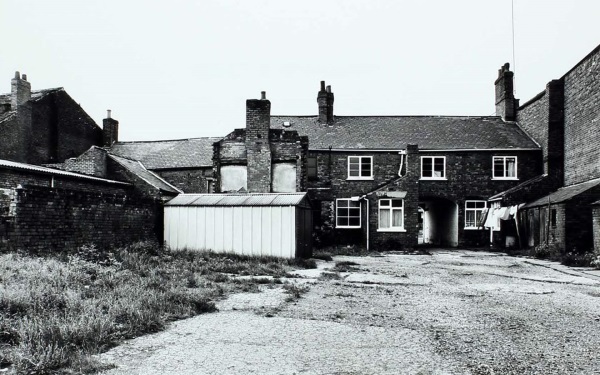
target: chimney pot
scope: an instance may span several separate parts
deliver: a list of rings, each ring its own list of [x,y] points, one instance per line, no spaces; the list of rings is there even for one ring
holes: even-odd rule
[[[17,79],[20,79],[20,72],[18,71],[15,72],[15,77],[13,78]]]
[[[22,74],[22,79],[26,81],[27,81],[27,75],[26,74]]]
[[[261,91],[261,100],[266,100],[266,93],[265,91]]]
[[[320,91],[325,91],[325,81],[321,81],[320,84]]]
[[[107,111],[107,118],[109,118],[110,120],[111,116],[111,111],[109,108]]]
[[[329,85],[325,87],[327,88],[326,89],[327,93],[331,93],[331,86]]]

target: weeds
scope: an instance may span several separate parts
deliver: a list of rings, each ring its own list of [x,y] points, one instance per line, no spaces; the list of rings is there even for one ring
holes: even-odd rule
[[[100,250],[93,246],[85,246],[68,256],[38,258],[12,253],[0,255],[0,365],[17,373],[45,374],[52,373],[85,373],[103,367],[89,356],[105,350],[121,340],[160,330],[170,321],[216,310],[214,301],[228,293],[241,290],[258,291],[258,286],[256,281],[238,281],[231,275],[263,275],[279,277],[300,266],[311,267],[315,262],[267,258],[261,258],[205,252],[171,251],[150,242],[143,242],[109,252]],[[291,297],[301,294],[299,290],[290,292]]]
[[[306,286],[299,286],[295,284],[284,284],[283,288],[284,288],[286,292],[286,293],[290,295],[286,298],[286,302],[293,302],[301,298],[302,295],[309,291],[309,288]]]
[[[349,272],[359,270],[356,266],[360,265],[358,263],[350,261],[339,261],[341,262],[336,262],[336,263],[332,270],[339,272]]]

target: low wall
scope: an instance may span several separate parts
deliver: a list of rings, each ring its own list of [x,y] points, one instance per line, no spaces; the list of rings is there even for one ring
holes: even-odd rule
[[[2,242],[0,246],[34,252],[61,251],[67,249],[73,249],[85,244],[94,244],[100,247],[111,247],[141,240],[160,239],[162,228],[162,208],[159,201],[132,195],[90,192],[33,186],[26,186],[21,188],[11,189],[3,189],[1,193],[6,199],[0,200],[3,207],[0,221]]]

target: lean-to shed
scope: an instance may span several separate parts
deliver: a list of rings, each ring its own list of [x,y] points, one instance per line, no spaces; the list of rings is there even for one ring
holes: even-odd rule
[[[212,250],[216,252],[229,252],[246,255],[271,256],[288,258],[301,257],[310,257],[312,253],[312,215],[310,203],[306,193],[258,193],[253,194],[181,194],[165,204],[164,211],[165,229],[165,240],[171,249]]]

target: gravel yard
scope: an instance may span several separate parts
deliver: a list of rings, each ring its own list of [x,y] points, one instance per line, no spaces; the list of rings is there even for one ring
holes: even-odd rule
[[[431,374],[600,374],[600,274],[570,269],[551,263],[481,252],[439,250],[429,255],[388,255],[380,257],[336,257],[333,262],[321,262],[318,270],[300,270],[290,282],[309,286],[309,291],[294,301],[281,285],[268,285],[262,293],[237,294],[218,304],[220,312],[176,322],[167,331],[132,340],[100,356],[100,360],[116,364],[105,375],[130,374]]]

